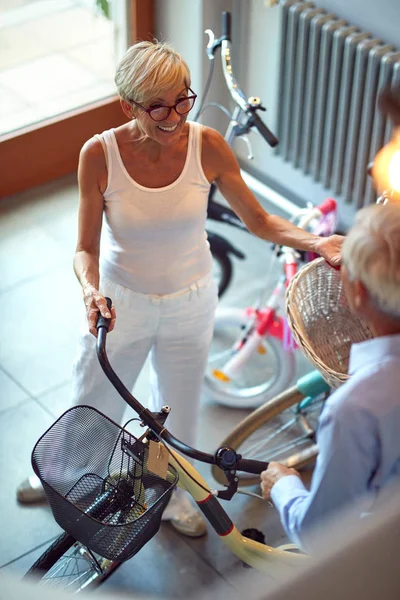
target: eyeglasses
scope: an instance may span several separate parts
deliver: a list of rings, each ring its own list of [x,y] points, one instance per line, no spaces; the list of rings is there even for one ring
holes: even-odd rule
[[[189,91],[193,94],[181,99],[172,106],[168,106],[162,105],[146,108],[138,103],[132,99],[129,99],[133,104],[149,114],[150,117],[155,121],[162,121],[168,118],[173,108],[178,115],[182,115],[186,114],[193,108],[197,95],[189,87]]]

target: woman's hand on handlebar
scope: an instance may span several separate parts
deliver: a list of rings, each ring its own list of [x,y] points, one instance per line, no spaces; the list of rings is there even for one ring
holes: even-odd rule
[[[333,235],[328,237],[321,237],[317,238],[315,242],[314,247],[315,252],[322,256],[331,266],[336,267],[340,266],[341,260],[341,247],[344,240],[344,236],[338,235]]]
[[[97,331],[96,324],[100,313],[105,318],[111,318],[111,320],[108,332],[112,331],[115,325],[116,317],[116,313],[114,305],[111,308],[111,314],[108,308],[104,297],[93,285],[87,285],[83,290],[84,301],[86,309],[87,319],[90,333],[96,337],[97,337]]]

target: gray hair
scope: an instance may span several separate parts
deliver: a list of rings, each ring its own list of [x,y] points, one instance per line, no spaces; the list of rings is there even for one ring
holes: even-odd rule
[[[363,283],[378,309],[394,318],[400,318],[400,204],[390,203],[383,205],[371,205],[357,212],[355,223],[344,240],[342,251],[343,262],[347,269],[350,279],[359,280]]]
[[[152,42],[144,41],[135,44],[129,48],[117,66],[115,81],[120,97],[127,102],[132,99],[139,103],[146,103],[153,95],[157,95],[181,83],[190,88],[190,72],[187,64],[178,53],[167,44],[156,41]]]

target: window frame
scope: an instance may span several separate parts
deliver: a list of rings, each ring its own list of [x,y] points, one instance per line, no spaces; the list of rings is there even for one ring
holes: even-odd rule
[[[14,194],[76,171],[78,164],[79,152],[85,141],[96,133],[125,123],[127,119],[120,106],[119,97],[115,95],[72,110],[55,117],[0,136],[0,160],[2,175],[0,181],[0,198]],[[154,0],[128,0],[128,20],[129,44],[154,37]]]

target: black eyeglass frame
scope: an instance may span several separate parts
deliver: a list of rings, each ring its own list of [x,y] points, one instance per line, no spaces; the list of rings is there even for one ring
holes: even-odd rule
[[[197,98],[197,94],[195,94],[191,88],[187,89],[193,94],[190,96],[188,96],[179,100],[172,106],[162,105],[155,107],[151,108],[147,108],[143,106],[135,101],[129,97],[129,101],[142,110],[147,113],[151,117],[153,121],[158,122],[168,119],[173,108],[177,114],[181,116],[189,113],[192,109]],[[185,112],[178,112],[177,105],[183,101],[192,100],[193,98],[193,103],[189,110]],[[161,108],[167,108],[168,112],[166,116],[161,119],[155,119],[150,113],[156,110],[158,110]]]

